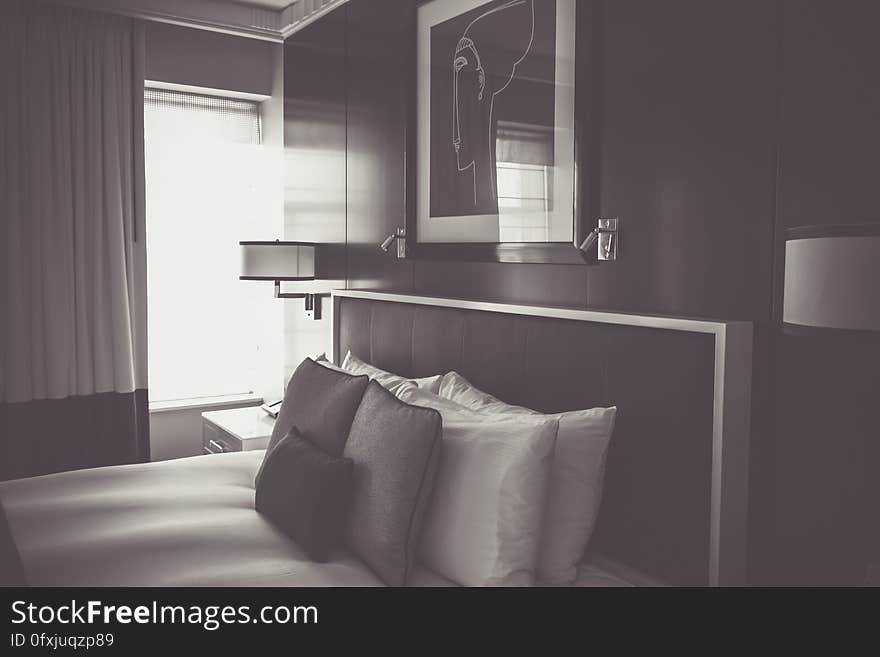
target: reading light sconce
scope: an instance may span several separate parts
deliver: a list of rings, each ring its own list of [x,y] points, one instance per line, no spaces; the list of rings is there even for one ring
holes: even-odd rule
[[[389,235],[378,247],[383,251],[388,252],[392,244],[396,241],[397,243],[397,248],[396,257],[402,259],[406,257],[406,232],[405,228],[397,228],[395,232]]]
[[[319,280],[315,273],[319,270],[317,261],[319,252],[314,242],[274,241],[240,241],[241,264],[239,280],[274,281],[274,298],[285,299],[299,298],[304,299],[306,315],[316,320],[321,319],[321,298],[330,296],[328,292],[314,293],[281,293],[281,281],[310,281]]]
[[[585,254],[589,254],[590,249],[596,244],[598,244],[597,261],[615,261],[617,257],[619,239],[618,232],[619,217],[611,217],[609,218],[599,218],[597,227],[591,231],[583,241],[578,248]]]

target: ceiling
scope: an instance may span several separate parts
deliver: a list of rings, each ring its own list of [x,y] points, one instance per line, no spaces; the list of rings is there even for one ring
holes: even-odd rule
[[[247,37],[280,42],[291,34],[348,0],[59,0],[67,4],[138,17],[143,19],[174,23],[196,28],[225,32]]]
[[[224,0],[233,4],[242,4],[274,9],[279,10],[285,9],[286,7],[299,1],[300,0]]]
[[[255,5],[258,7],[268,7],[272,9],[284,9],[300,0],[242,0],[236,4],[247,5]],[[226,0],[229,2],[236,2],[236,0]]]

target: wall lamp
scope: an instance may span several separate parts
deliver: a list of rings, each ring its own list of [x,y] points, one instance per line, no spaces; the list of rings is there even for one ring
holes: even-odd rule
[[[785,247],[783,319],[784,329],[793,333],[808,331],[847,331],[851,335],[856,334],[880,336],[880,223],[874,224],[834,226],[812,226],[792,228],[787,231]]]
[[[589,251],[594,245],[598,244],[598,248],[596,257],[597,261],[615,261],[617,257],[619,239],[618,238],[618,227],[619,221],[618,217],[611,217],[609,218],[599,218],[597,227],[592,230],[583,241],[578,248],[585,254],[589,255]]]
[[[397,243],[397,250],[396,257],[401,259],[406,257],[406,232],[405,228],[399,227],[382,242],[379,247],[383,252],[388,252],[392,244],[396,241]]]
[[[239,279],[254,281],[274,281],[274,297],[278,299],[304,299],[306,315],[316,320],[321,319],[321,298],[330,296],[328,292],[312,293],[286,293],[281,291],[281,281],[317,281],[316,271],[320,271],[319,252],[316,243],[275,240],[277,241],[240,241],[241,266]]]
[[[866,511],[880,498],[880,488],[874,475],[880,461],[880,429],[874,409],[880,398],[876,365],[880,348],[880,223],[790,227],[785,235],[782,329],[784,334],[811,338],[809,351],[820,362],[830,356],[836,360],[843,350],[852,359],[847,370],[858,362],[865,363],[846,372],[820,369],[816,372],[819,385],[832,385],[837,393],[824,410],[817,410],[821,422],[840,427],[840,417],[863,419],[841,424],[854,434],[849,439],[841,435],[823,436],[823,449],[837,450],[865,463],[853,463],[853,468],[846,472],[855,479],[824,490],[823,497],[832,501],[828,509],[846,508],[843,504],[863,504]],[[860,546],[852,555],[868,561],[864,583],[867,587],[880,585],[880,530],[874,506],[873,521],[867,519],[851,537]]]

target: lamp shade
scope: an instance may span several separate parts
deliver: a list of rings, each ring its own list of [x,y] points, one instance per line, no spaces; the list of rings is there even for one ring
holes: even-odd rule
[[[240,280],[262,280],[281,281],[314,280],[316,269],[316,249],[314,243],[279,241],[240,241],[241,257]]]
[[[788,230],[785,251],[783,322],[789,326],[859,331],[880,331],[880,223],[876,225],[796,228]]]

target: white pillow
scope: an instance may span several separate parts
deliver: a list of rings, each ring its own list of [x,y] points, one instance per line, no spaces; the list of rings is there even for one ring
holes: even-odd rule
[[[409,379],[376,367],[359,359],[349,349],[342,363],[342,369],[352,374],[359,375],[365,374],[379,383],[394,394],[398,394],[404,383],[412,383],[433,393],[438,393],[442,375],[437,375],[416,379]]]
[[[454,371],[451,371],[442,376],[437,394],[442,397],[475,411],[495,413],[509,413],[531,415],[540,414],[535,411],[526,407],[510,405],[500,400],[488,393],[472,385],[465,377]]]
[[[442,414],[443,426],[439,464],[430,505],[423,524],[419,552],[420,563],[434,572],[463,586],[528,586],[533,584],[551,459],[558,426],[557,419],[538,416],[491,415],[476,413],[426,391],[411,386],[402,390],[401,399],[409,403],[435,408]]]
[[[487,413],[538,416],[558,419],[559,426],[550,477],[542,536],[537,565],[537,575],[540,582],[557,585],[570,585],[577,578],[577,570],[593,532],[601,500],[607,452],[615,422],[617,407],[580,410],[550,415],[542,415],[530,409],[509,405],[473,386],[457,372],[451,372],[443,376],[439,395],[473,410]]]
[[[331,361],[327,358],[326,353],[323,353],[314,358],[315,362],[330,369],[341,372],[345,371],[341,367],[337,366]]]

